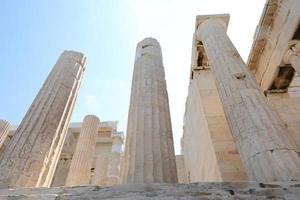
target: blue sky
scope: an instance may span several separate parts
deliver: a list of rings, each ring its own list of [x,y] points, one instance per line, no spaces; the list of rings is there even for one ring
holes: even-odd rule
[[[127,119],[130,91],[136,44],[145,37],[154,36],[161,43],[168,89],[176,152],[180,152],[180,139],[182,132],[184,109],[184,105],[187,93],[190,64],[192,37],[196,15],[218,13],[231,13],[231,18],[228,33],[234,43],[246,61],[252,42],[252,38],[265,1],[261,0],[226,0],[118,0],[28,0],[24,1],[10,0],[2,0],[0,10],[0,56],[1,60],[0,87],[0,118],[5,119],[14,124],[19,124],[60,54],[67,49],[83,52],[87,57],[88,65],[73,114],[72,121],[81,121],[86,114],[96,114],[101,121],[112,120],[120,120],[119,130],[126,132]]]

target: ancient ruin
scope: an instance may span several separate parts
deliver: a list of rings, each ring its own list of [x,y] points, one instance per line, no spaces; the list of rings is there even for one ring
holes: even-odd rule
[[[79,136],[77,144],[73,155],[65,185],[69,186],[89,184],[90,180],[90,175],[96,143],[96,138],[100,121],[96,116],[89,115],[84,118],[81,130]]]
[[[197,134],[197,127],[189,126],[190,120],[204,121],[201,128],[209,127],[199,134],[206,132],[208,137],[212,134],[219,134],[213,132],[218,128],[225,130],[228,126],[233,137],[241,159],[249,180],[256,181],[284,181],[299,180],[300,176],[300,159],[294,143],[290,138],[286,136],[287,129],[278,116],[276,112],[268,102],[263,92],[260,88],[252,73],[243,61],[232,43],[226,33],[226,29],[229,19],[229,15],[214,15],[212,16],[198,16],[196,25],[197,29],[195,35],[195,53],[197,60],[192,68],[191,77],[192,81],[196,85],[194,91],[191,85],[191,93],[189,101],[195,102],[192,104],[190,103],[186,106],[194,106],[197,102],[211,103],[209,98],[213,98],[222,103],[219,113],[211,113],[208,107],[204,108],[200,104],[199,111],[193,114],[194,110],[192,109],[186,113],[186,121],[187,127],[185,133],[189,135]],[[222,164],[219,168],[218,157],[215,152],[210,153],[215,157],[216,161],[209,166],[203,166],[206,170],[213,166],[215,167],[215,174],[211,175],[210,180],[222,180]],[[201,74],[206,70],[211,71],[214,81],[208,82],[208,78]],[[207,143],[209,151],[215,151],[210,137],[211,144]],[[225,114],[226,120],[223,119],[223,125],[216,122]],[[214,172],[210,170],[200,176],[206,177],[211,172]],[[229,149],[225,149],[225,153],[232,157],[230,154]],[[212,97],[213,91],[214,91],[216,96]],[[207,84],[201,84],[200,80]],[[277,163],[275,168],[273,163]],[[202,120],[205,115],[206,119]],[[234,177],[239,179],[242,177]],[[239,169],[242,167],[238,165]]]
[[[244,62],[227,33],[227,28],[230,24],[230,14],[197,15],[196,19],[192,47],[192,55],[188,91],[186,102],[180,155],[175,155],[167,89],[160,45],[155,38],[146,38],[137,44],[132,83],[126,138],[117,129],[117,121],[101,121],[92,113],[87,113],[82,122],[69,123],[74,104],[85,68],[86,59],[83,54],[72,51],[65,51],[57,62],[21,123],[17,126],[11,125],[8,121],[0,120],[0,188],[0,199],[175,199],[299,199],[300,191],[300,56],[300,0],[267,1],[254,36],[254,40],[247,62]]]
[[[66,133],[73,108],[85,67],[85,58],[83,54],[71,51],[65,51],[60,57],[48,77],[19,126],[9,144],[2,154],[0,162],[0,183],[1,187],[23,187],[46,186],[50,186],[51,182],[56,166]]]
[[[177,183],[177,174],[171,123],[168,98],[166,86],[164,70],[163,66],[161,49],[159,44],[154,38],[147,38],[137,44],[134,70],[133,75],[130,105],[128,119],[128,124],[126,142],[124,164],[124,170],[123,183]]]
[[[121,161],[123,152],[122,147],[124,138],[123,133],[117,130],[117,121],[111,121],[99,122],[99,118],[95,116],[86,116],[84,121],[81,123],[71,123],[67,135],[52,183],[51,187],[70,185],[88,185],[88,184],[104,186],[109,186],[121,183]],[[86,130],[86,134],[89,138],[82,138],[81,133],[85,132]],[[82,147],[83,142],[89,142],[91,145]],[[82,154],[77,154],[81,152],[85,155],[81,157]],[[80,139],[85,139],[85,141],[80,141]],[[76,176],[71,179],[71,175]],[[93,141],[90,139],[93,137]],[[81,171],[79,172],[79,166]]]

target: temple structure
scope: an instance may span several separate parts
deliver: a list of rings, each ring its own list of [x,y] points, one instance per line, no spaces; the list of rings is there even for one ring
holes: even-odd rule
[[[121,161],[123,153],[123,143],[124,137],[123,132],[119,132],[117,129],[117,121],[97,122],[96,116],[87,116],[83,122],[75,123],[71,123],[66,138],[51,186],[53,187],[69,185],[88,185],[88,184],[104,186],[111,186],[121,183]],[[93,140],[83,138],[81,134],[87,131],[86,127],[89,127],[89,135],[95,139]],[[91,144],[83,148],[81,139]],[[93,135],[95,131],[96,129],[96,135]],[[80,173],[78,169],[80,166]]]
[[[138,43],[136,50],[136,54],[135,61],[132,84],[130,104],[128,119],[127,136],[126,140],[123,183],[177,183],[177,173],[174,149],[168,98],[166,86],[165,75],[163,66],[161,49],[159,43],[154,38],[147,38]]]
[[[206,19],[212,18],[215,16],[197,16],[192,51],[192,64],[191,69],[189,91],[186,104],[186,109],[184,121],[183,145],[183,151],[186,169],[189,182],[210,181],[246,181],[247,177],[234,141],[230,131],[218,90],[215,81],[215,77],[202,42],[199,38],[199,25]],[[230,16],[225,15],[220,17],[224,20],[225,30]],[[215,49],[221,47],[210,47]],[[215,29],[210,29],[215,33]]]
[[[229,15],[215,15],[197,16],[193,47],[192,65],[191,70],[189,92],[186,104],[186,111],[184,121],[183,150],[186,172],[189,182],[210,181],[284,181],[299,180],[300,176],[299,159],[299,121],[297,116],[299,112],[298,95],[298,75],[294,75],[297,70],[299,55],[299,14],[300,6],[299,1],[273,1],[269,0],[266,5],[256,32],[251,52],[249,56],[248,67],[242,60],[226,33],[226,28],[229,21]]]
[[[300,190],[300,27],[300,0],[267,0],[254,36],[254,41],[246,64],[242,59],[227,33],[230,19],[229,14],[199,15],[196,20],[192,46],[192,56],[187,99],[185,107],[183,134],[181,141],[181,153],[175,157],[168,97],[161,48],[157,40],[152,38],[146,38],[137,44],[133,75],[124,154],[123,149],[124,138],[123,133],[117,130],[117,121],[100,122],[99,117],[88,114],[81,122],[68,125],[85,67],[85,57],[80,53],[66,50],[60,57],[20,125],[16,127],[4,120],[0,120],[0,199],[78,199],[133,199],[280,199],[299,200]],[[30,187],[26,189],[5,189],[8,187]]]
[[[264,92],[269,101],[279,115],[282,121],[288,130],[286,134],[294,141],[297,151],[300,152],[300,137],[299,133],[300,129],[300,118],[298,117],[300,113],[300,94],[299,59],[299,47],[300,33],[299,18],[300,2],[296,0],[290,1],[285,0],[285,1],[278,2],[268,1],[265,7],[261,18],[256,30],[253,44],[248,59],[247,65],[255,76],[258,83]]]

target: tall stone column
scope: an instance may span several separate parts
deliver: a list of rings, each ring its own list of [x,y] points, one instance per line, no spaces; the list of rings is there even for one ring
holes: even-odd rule
[[[4,120],[0,120],[0,150],[4,142],[7,137],[11,127],[10,123]]]
[[[286,64],[291,64],[292,66],[299,75],[300,73],[300,41],[298,40],[294,40],[290,42],[289,47],[289,48],[286,53],[283,59]]]
[[[114,133],[112,137],[113,139],[112,146],[112,150],[108,168],[108,176],[107,174],[108,180],[108,186],[110,186],[115,185],[120,183],[120,166],[122,149],[123,139],[122,135],[119,133]]]
[[[89,115],[84,118],[82,126],[76,147],[71,163],[68,175],[66,181],[66,186],[86,185],[90,183],[91,174],[91,170],[95,148],[96,142],[96,138],[98,131],[100,121],[97,117],[92,115]]]
[[[39,92],[15,133],[9,145],[4,152],[0,164],[0,187],[21,187],[50,186],[51,182],[58,160],[67,131],[71,114],[73,110],[74,104],[85,68],[85,56],[81,53],[70,51],[65,51],[60,57]]]
[[[198,25],[196,34],[198,38],[203,44],[209,63],[213,70],[217,87],[229,125],[248,175],[250,180],[255,181],[281,181],[300,180],[300,159],[295,147],[287,135],[287,131],[277,115],[270,106],[251,73],[241,58],[239,54],[226,33],[227,24],[229,19],[229,15],[215,15],[211,16],[197,16]]]
[[[146,38],[137,45],[135,64],[134,68],[128,121],[127,135],[125,151],[125,165],[123,181],[125,183],[177,183],[177,175],[174,150],[168,98],[160,45],[154,38]]]

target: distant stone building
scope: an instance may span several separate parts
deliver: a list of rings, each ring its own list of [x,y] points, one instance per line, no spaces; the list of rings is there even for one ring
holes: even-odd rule
[[[93,162],[90,171],[90,177],[89,184],[105,186],[109,186],[121,183],[120,182],[120,175],[122,148],[124,137],[122,132],[117,131],[117,121],[109,121],[107,122],[100,122],[100,124],[96,138],[96,144],[94,154],[92,158]],[[72,157],[74,153],[78,139],[79,134],[83,123],[71,123],[65,143],[57,166],[53,181],[52,186],[64,186],[69,170],[72,161]],[[116,171],[112,170],[116,167]]]

